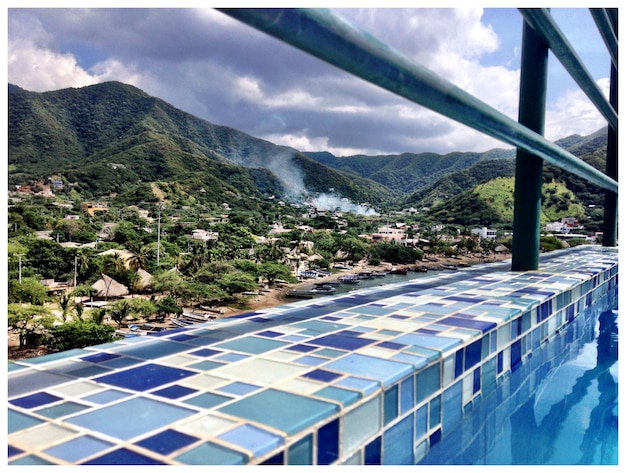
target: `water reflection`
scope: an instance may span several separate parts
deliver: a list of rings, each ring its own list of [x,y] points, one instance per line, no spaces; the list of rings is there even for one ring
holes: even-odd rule
[[[617,401],[618,395],[617,374],[617,341],[618,325],[616,311],[607,310],[598,315],[597,336],[594,340],[593,318],[578,317],[572,325],[586,324],[587,328],[578,340],[574,340],[570,333],[578,333],[578,328],[561,337],[562,347],[552,347],[534,355],[525,366],[511,375],[509,379],[470,413],[462,425],[453,432],[448,433],[419,464],[509,464],[513,465],[552,464],[617,464]],[[559,360],[567,350],[573,355],[571,360]],[[595,346],[595,358],[589,356],[589,345]],[[566,389],[566,394],[550,404],[560,391]],[[543,377],[543,382],[533,381],[537,377]],[[544,388],[531,392],[532,387]],[[572,349],[572,344],[576,344],[579,349]],[[575,379],[567,376],[576,373]],[[549,342],[558,345],[559,340]],[[581,371],[581,367],[591,367]]]

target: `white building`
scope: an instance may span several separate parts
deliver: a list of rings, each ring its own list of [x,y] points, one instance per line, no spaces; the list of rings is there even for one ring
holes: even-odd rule
[[[485,239],[489,238],[490,239],[495,239],[497,236],[497,231],[495,230],[488,229],[487,227],[483,227],[479,229],[478,228],[470,230],[472,234],[476,234]]]

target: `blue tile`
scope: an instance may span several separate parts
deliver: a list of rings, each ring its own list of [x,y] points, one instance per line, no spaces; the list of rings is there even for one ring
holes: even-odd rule
[[[424,334],[410,333],[399,337],[394,340],[395,342],[404,344],[424,347],[433,349],[446,351],[461,345],[463,341],[461,339],[442,336],[436,336]]]
[[[317,465],[330,465],[339,458],[339,429],[340,423],[339,419],[336,419],[321,427],[318,431],[317,454]]]
[[[480,330],[484,333],[495,328],[496,328],[497,324],[495,322],[464,318],[462,317],[456,317],[452,316],[454,317],[449,317],[439,320],[438,323],[451,326],[467,328],[472,328]]]
[[[136,436],[148,433],[155,429],[195,414],[197,410],[185,408],[146,398],[132,398],[132,399],[84,413],[66,419],[67,423],[123,440],[127,440]]]
[[[362,392],[366,396],[380,389],[380,385],[377,381],[373,380],[354,377],[350,376],[351,377],[344,378],[335,383],[335,386],[341,386],[356,389]]]
[[[309,345],[301,344],[296,344],[298,345],[293,345],[288,347],[288,350],[293,351],[304,353],[306,353],[317,350],[318,348],[319,347]]]
[[[168,455],[184,447],[186,447],[198,441],[198,438],[190,435],[173,430],[168,429],[135,443],[144,448],[163,455]]]
[[[284,438],[269,431],[248,424],[244,424],[233,429],[217,437],[220,439],[243,448],[252,452],[255,457],[260,457],[280,446],[284,443]]]
[[[399,422],[385,431],[383,437],[383,465],[414,465],[414,460],[413,440],[414,436],[413,427],[414,420],[411,414]]]
[[[99,363],[112,360],[121,356],[117,354],[108,353],[104,352],[100,352],[92,355],[90,355],[80,358],[81,360],[88,361],[92,363]]]
[[[218,392],[219,391],[229,394],[240,395],[245,395],[258,390],[261,387],[252,384],[241,382],[235,382],[225,386],[218,388]]]
[[[306,355],[295,360],[295,364],[296,363],[312,366],[317,366],[328,361],[328,359],[326,358],[321,357],[317,356]]]
[[[187,366],[188,368],[200,371],[209,371],[223,366],[227,363],[223,363],[211,360],[204,360]]]
[[[127,392],[120,391],[113,389],[106,389],[108,390],[89,395],[83,398],[84,400],[98,404],[106,404],[117,401],[124,398],[129,397],[131,394]]]
[[[44,453],[58,458],[66,462],[73,463],[78,462],[82,459],[92,456],[104,450],[111,448],[115,444],[86,435],[68,441],[44,450]]]
[[[395,361],[381,359],[371,356],[354,353],[339,359],[332,361],[325,366],[334,371],[378,380],[386,386],[390,385],[414,371],[412,365]]]
[[[464,370],[466,371],[473,367],[481,361],[482,349],[482,340],[478,340],[470,344],[465,347],[465,359]]]
[[[251,356],[237,353],[224,353],[224,354],[214,357],[213,360],[217,360],[221,362],[225,362],[229,363],[238,361],[249,358]]]
[[[223,413],[240,417],[278,429],[285,432],[289,435],[293,435],[338,411],[339,407],[335,404],[303,396],[274,389],[269,389],[258,393],[254,394],[225,406],[218,410]]]
[[[415,386],[415,382],[414,377],[409,377],[401,382],[400,387],[400,413],[404,414],[414,406],[415,396],[414,388]]]
[[[255,335],[271,338],[275,338],[284,335],[284,333],[273,331],[268,330],[266,331],[259,332]]]
[[[107,375],[94,379],[94,381],[112,385],[137,391],[144,391],[197,374],[192,371],[149,363],[149,364],[139,366]]]

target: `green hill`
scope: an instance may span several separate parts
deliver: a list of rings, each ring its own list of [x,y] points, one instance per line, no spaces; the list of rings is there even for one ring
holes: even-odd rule
[[[96,197],[131,191],[140,183],[159,181],[177,181],[210,191],[210,197],[216,201],[232,202],[241,196],[258,197],[269,194],[298,200],[310,193],[327,192],[330,186],[341,196],[357,202],[367,201],[377,205],[388,199],[388,190],[368,179],[350,177],[316,162],[294,149],[275,145],[228,127],[215,125],[186,113],[131,86],[115,81],[77,89],[67,89],[43,93],[28,92],[15,86],[9,86],[9,185],[17,185],[59,174],[68,183],[73,183],[79,193]]]

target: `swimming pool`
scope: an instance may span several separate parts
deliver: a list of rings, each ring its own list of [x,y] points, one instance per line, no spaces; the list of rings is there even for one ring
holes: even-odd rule
[[[612,300],[604,300],[586,310],[552,340],[536,351],[524,366],[511,374],[488,396],[475,405],[463,422],[432,448],[418,464],[556,465],[616,465],[618,460],[618,390],[617,335],[618,331],[617,302]]]

